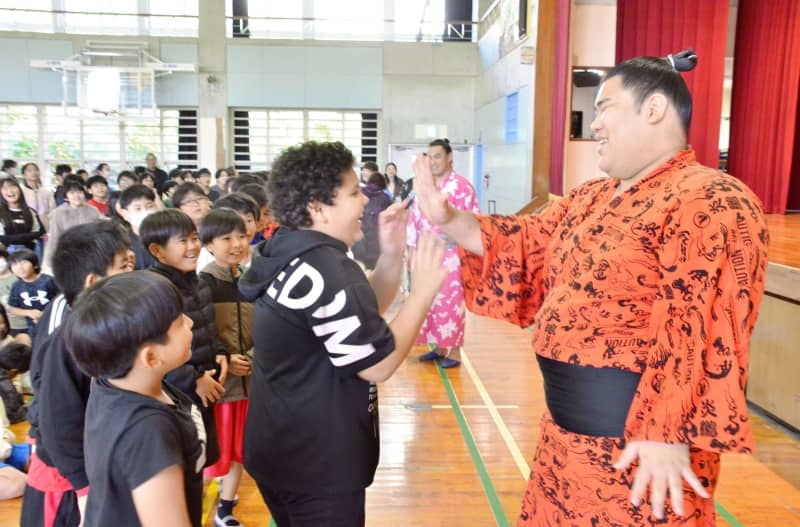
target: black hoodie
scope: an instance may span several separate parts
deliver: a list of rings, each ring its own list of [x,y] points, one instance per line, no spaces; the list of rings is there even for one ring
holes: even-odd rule
[[[250,268],[239,281],[240,292],[254,302],[253,335],[255,346],[252,383],[244,442],[244,466],[259,483],[271,489],[323,494],[356,492],[371,484],[379,457],[377,387],[357,376],[358,372],[377,364],[394,350],[394,336],[379,312],[377,299],[362,270],[347,254],[345,244],[318,231],[280,228],[272,238],[258,246]]]

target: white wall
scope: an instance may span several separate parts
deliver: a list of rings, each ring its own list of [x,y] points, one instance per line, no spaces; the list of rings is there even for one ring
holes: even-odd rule
[[[40,59],[62,59],[72,54],[72,43],[68,40],[51,40],[8,38],[1,38],[0,43],[0,69],[3,73],[3,82],[0,82],[0,101],[9,102],[62,103],[62,85],[61,74],[46,70],[34,69],[29,66],[31,60]]]
[[[610,67],[614,65],[615,57],[616,22],[616,5],[606,5],[576,4],[573,2],[571,9],[571,31],[570,38],[572,66],[596,67]],[[605,175],[597,167],[596,142],[590,141],[569,139],[569,119],[566,128],[567,136],[565,158],[564,190],[565,194],[584,182]],[[588,127],[593,117],[593,109],[588,114],[584,113],[584,128]]]
[[[528,37],[504,57],[500,58],[500,23],[496,23],[483,34],[479,44],[480,72],[476,80],[475,95],[476,120],[474,142],[483,144],[483,164],[481,176],[488,174],[488,187],[485,178],[481,178],[481,211],[490,213],[489,202],[494,201],[495,209],[491,211],[501,214],[514,213],[530,201],[536,189],[531,189],[533,129],[534,66],[521,64],[521,46],[531,45],[533,37]],[[516,142],[510,144],[506,143],[506,97],[518,91],[518,136]],[[536,34],[535,27],[529,34]],[[531,19],[536,20],[535,11]]]
[[[516,142],[508,144],[505,139],[506,100],[505,96],[483,106],[476,111],[476,142],[483,144],[483,167],[481,176],[489,174],[488,182],[485,178],[478,182],[481,186],[481,211],[507,214],[516,212],[529,202],[531,198],[532,136],[529,120],[531,114],[530,95],[532,90],[528,85],[519,87],[519,105],[518,109],[519,135]]]
[[[475,76],[477,72],[477,45],[469,43],[418,44],[386,42],[383,46],[383,101],[379,150],[379,163],[385,162],[388,144],[424,144],[435,138],[417,134],[417,125],[426,125],[436,127],[447,126],[446,136],[453,143],[472,142],[474,135],[475,109]],[[400,177],[409,177],[408,168],[400,167]]]
[[[228,106],[239,107],[358,109],[369,109],[380,108],[382,104],[382,50],[380,46],[321,46],[316,43],[294,43],[290,45],[278,42],[255,40],[240,43],[242,39],[228,41],[227,52]]]

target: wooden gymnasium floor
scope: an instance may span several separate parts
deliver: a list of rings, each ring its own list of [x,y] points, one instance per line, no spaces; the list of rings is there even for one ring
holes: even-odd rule
[[[800,213],[781,215],[776,214],[767,216],[767,221],[771,239],[769,250],[769,261],[796,268],[800,268]]]
[[[464,362],[459,369],[444,371],[429,363],[419,363],[415,357],[423,351],[415,350],[394,377],[380,387],[382,455],[375,482],[367,492],[367,525],[371,527],[425,526],[470,527],[514,525],[535,445],[539,418],[544,406],[541,376],[529,347],[530,333],[500,322],[468,315]],[[716,496],[718,515],[717,526],[778,527],[800,526],[800,436],[786,431],[757,414],[752,414],[757,440],[755,455],[723,455],[722,474]],[[770,217],[773,245],[787,241],[789,246],[772,252],[778,262],[800,267],[800,216]],[[235,514],[248,527],[270,526],[269,516],[251,479],[245,476]],[[0,503],[0,526],[17,526],[20,499]],[[215,491],[213,482],[205,503],[207,509],[213,510]],[[20,440],[26,427],[16,426]],[[205,525],[214,525],[210,516]]]

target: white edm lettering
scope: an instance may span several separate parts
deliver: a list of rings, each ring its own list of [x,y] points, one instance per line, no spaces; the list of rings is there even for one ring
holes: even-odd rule
[[[288,278],[279,293],[276,284],[286,277],[282,273],[270,287],[267,293],[279,303],[290,309],[297,310],[305,309],[317,302],[324,292],[325,281],[320,272],[308,263],[304,262],[297,265],[298,259],[290,263],[290,268],[296,266],[295,270],[290,270]],[[354,363],[372,354],[376,350],[372,344],[365,344],[355,345],[342,343],[361,326],[361,320],[355,315],[342,318],[312,326],[312,330],[317,337],[329,336],[324,343],[333,365],[339,367]],[[337,293],[331,302],[314,310],[312,317],[318,319],[326,319],[341,313],[347,302],[347,295],[344,289]],[[308,278],[312,284],[310,289],[303,297],[296,298],[289,296],[292,292],[304,278]]]
[[[300,310],[305,309],[314,304],[322,294],[324,290],[324,280],[319,271],[307,263],[303,262],[290,274],[277,299],[277,302],[292,310]],[[308,292],[303,296],[298,298],[294,298],[290,296],[292,292],[304,278],[310,279],[312,284]],[[273,299],[277,293],[274,282],[270,287],[268,292]]]
[[[354,315],[341,319],[317,325],[312,328],[316,336],[323,336],[333,333],[324,343],[330,355],[330,359],[334,366],[340,367],[348,365],[358,361],[372,354],[376,350],[372,344],[351,345],[342,343],[348,336],[361,326],[361,323],[357,316]]]

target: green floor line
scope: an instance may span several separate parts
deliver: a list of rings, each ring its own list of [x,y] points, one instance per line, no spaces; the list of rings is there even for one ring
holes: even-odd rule
[[[730,525],[732,527],[743,527],[743,525],[728,511],[718,502],[716,500],[714,503],[716,512],[722,516]]]
[[[496,523],[498,527],[510,527],[509,522],[503,510],[491,479],[479,453],[473,437],[468,427],[464,415],[448,377],[437,361],[436,366],[446,391],[450,403],[457,420],[460,430],[480,479],[482,486],[490,504]]]

